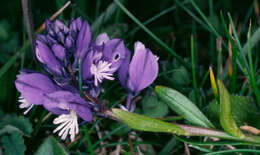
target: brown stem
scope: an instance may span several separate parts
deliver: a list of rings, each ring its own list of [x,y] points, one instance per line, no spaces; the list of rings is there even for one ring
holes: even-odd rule
[[[234,138],[234,137],[227,134],[226,133],[219,130],[211,129],[209,128],[197,127],[186,125],[179,124],[173,123],[174,124],[178,126],[184,130],[188,133],[189,133],[190,136],[203,136],[218,137],[218,138],[221,137],[225,137],[225,139],[236,139],[238,138]]]
[[[22,5],[24,20],[24,22],[26,26],[27,35],[29,39],[31,46],[33,52],[34,50],[34,33],[33,22],[31,8],[30,4],[30,0],[22,0],[21,3],[22,1]]]

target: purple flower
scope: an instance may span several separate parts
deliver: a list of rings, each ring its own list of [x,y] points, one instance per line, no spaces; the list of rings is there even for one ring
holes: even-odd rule
[[[19,98],[19,102],[21,103],[19,107],[22,108],[29,108],[23,113],[25,114],[29,112],[29,111],[33,106],[34,105],[39,105],[43,104],[44,96],[45,93],[51,93],[58,90],[59,89],[53,82],[53,81],[46,76],[40,73],[28,73],[22,72],[22,73],[18,75],[16,80],[15,83],[17,89],[21,94],[21,96]]]
[[[104,34],[99,35],[96,40],[96,44],[91,45],[90,49],[86,56],[83,60],[82,65],[82,74],[83,80],[88,81],[94,81],[94,84],[97,88],[101,82],[102,83],[104,79],[113,80],[114,80],[113,73],[115,73],[119,68],[125,59],[127,54],[127,50],[122,40],[120,39],[114,39],[110,40],[107,35],[108,34],[102,33]]]
[[[87,21],[83,21],[83,22],[80,27],[76,41],[76,52],[74,53],[76,58],[79,59],[81,59],[86,53],[88,49],[89,45],[91,41],[91,32],[90,27]],[[79,25],[78,23],[77,25]],[[77,20],[76,21],[77,23]]]
[[[118,76],[121,84],[128,90],[129,94],[126,107],[129,111],[130,107],[131,109],[130,105],[132,101],[131,101],[134,96],[138,95],[140,91],[151,85],[156,78],[158,73],[158,57],[156,56],[147,48],[140,42],[136,42],[134,48],[134,54],[130,63],[130,54],[127,54],[126,59],[119,69]]]
[[[83,58],[88,51],[88,48],[91,42],[91,34],[90,27],[87,21],[84,21],[80,17],[71,20],[69,26],[66,26],[61,20],[56,20],[53,22],[46,20],[46,35],[38,35],[35,42],[36,52],[36,57],[45,67],[45,69],[56,77],[63,77],[64,79],[68,79],[68,66],[70,66],[70,70],[73,72],[77,71],[78,66],[77,66],[79,59],[83,59]]]
[[[69,91],[65,89],[71,88],[71,87],[66,86],[64,90],[63,88],[58,86],[47,76],[40,73],[33,73],[23,72],[18,75],[15,83],[17,90],[22,94],[19,98],[19,102],[21,102],[19,108],[29,108],[23,113],[25,114],[35,105],[43,105],[46,109],[54,114],[60,115],[52,122],[55,124],[60,124],[54,131],[54,133],[60,130],[59,135],[64,140],[69,133],[71,141],[74,141],[75,136],[78,132],[78,116],[84,120],[84,121],[89,122],[93,120],[92,113],[89,103],[80,97],[78,92],[73,89]]]
[[[56,124],[61,124],[53,131],[54,133],[60,130],[59,135],[64,140],[67,136],[69,133],[71,141],[74,141],[75,135],[79,132],[78,125],[78,121],[77,115],[85,121],[88,122],[92,121],[93,117],[92,118],[92,113],[89,107],[89,104],[77,94],[74,94],[68,91],[57,91],[46,95],[43,106],[52,113],[60,115],[58,117],[54,119],[53,123]]]
[[[115,80],[114,73],[117,72],[120,82],[128,91],[127,110],[133,111],[135,105],[132,100],[142,90],[149,86],[155,79],[158,73],[158,59],[150,50],[145,48],[143,44],[139,42],[135,43],[134,56],[130,62],[130,52],[125,46],[123,40],[118,38],[110,39],[106,33],[99,34],[94,42],[91,39],[91,31],[88,22],[79,17],[71,20],[68,26],[63,22],[59,20],[52,21],[46,20],[46,34],[37,36],[35,43],[35,55],[39,62],[43,65],[45,70],[52,75],[50,77],[40,73],[29,71],[23,71],[17,77],[15,83],[17,90],[22,94],[19,98],[20,108],[29,108],[23,113],[25,114],[35,105],[43,105],[43,107],[52,113],[58,115],[52,123],[59,125],[53,132],[55,133],[59,131],[58,135],[64,140],[69,134],[71,141],[74,141],[75,135],[79,132],[78,121],[78,116],[85,122],[91,122],[93,119],[93,112],[101,115],[100,110],[101,108],[99,104],[84,100],[80,95],[79,90],[79,82],[82,82],[83,91],[94,98],[99,97],[101,86],[104,80]],[[79,81],[80,77],[81,72],[82,81]],[[79,65],[81,61],[81,67]]]
[[[62,75],[64,70],[64,69],[59,59],[63,59],[64,61],[65,55],[65,51],[63,47],[58,44],[48,45],[47,42],[46,37],[44,36],[39,35],[36,40],[35,46],[36,48],[35,50],[36,58],[45,66],[46,70],[55,75]]]

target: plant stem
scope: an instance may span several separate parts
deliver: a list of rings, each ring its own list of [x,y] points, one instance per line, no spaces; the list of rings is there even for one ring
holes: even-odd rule
[[[78,85],[80,93],[80,96],[83,96],[82,85],[82,77],[81,64],[81,60],[79,60],[78,63],[78,71],[79,69],[78,74],[79,80],[78,81]]]
[[[195,97],[197,104],[199,104],[200,109],[202,106],[200,102],[199,103],[198,93],[199,95],[198,90],[196,76],[195,62],[194,53],[194,38],[192,34],[191,37],[191,53],[192,69],[192,77],[193,85],[195,93]]]
[[[33,22],[31,10],[30,5],[30,0],[22,0],[21,3],[22,1],[22,5],[24,20],[26,27],[27,34],[31,45],[32,50],[34,53],[34,33]]]
[[[188,133],[189,133],[189,136],[204,136],[220,138],[224,139],[240,141],[249,142],[257,144],[260,144],[260,137],[249,135],[245,135],[245,137],[244,138],[240,138],[232,136],[222,131],[208,128],[197,127],[185,125],[177,124],[173,123],[178,126]]]
[[[95,155],[93,149],[92,143],[89,135],[88,128],[86,125],[82,127],[84,128],[84,130],[88,145],[90,153],[92,154],[90,155]]]
[[[260,92],[257,85],[255,76],[255,72],[253,64],[252,55],[251,40],[251,22],[250,24],[248,34],[248,51],[249,67],[249,74],[250,72],[249,77],[250,83],[252,87],[256,97],[258,105],[259,108],[260,106]]]

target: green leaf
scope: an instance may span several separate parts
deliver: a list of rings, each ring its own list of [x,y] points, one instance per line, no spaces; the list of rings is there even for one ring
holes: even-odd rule
[[[32,131],[32,126],[28,119],[23,116],[10,115],[6,115],[2,120],[1,118],[1,124],[2,126],[6,126],[8,125],[14,127],[18,129],[24,134],[27,136],[31,136],[29,135],[31,134],[33,130]]]
[[[24,133],[21,131],[21,130],[14,126],[10,125],[6,125],[4,126],[0,126],[0,136],[7,133],[11,134],[13,132],[18,132],[22,134]]]
[[[156,92],[163,101],[173,110],[178,114],[182,116],[188,121],[193,124],[198,125],[204,127],[214,128],[214,126],[207,118],[197,107],[194,103],[193,103],[186,97],[180,93],[173,89],[162,86],[156,86],[155,90]]]
[[[228,133],[233,136],[235,136],[239,138],[243,138],[245,137],[243,133],[241,131],[237,126],[234,119],[233,118],[231,112],[231,104],[230,97],[229,93],[222,82],[219,79],[218,81],[219,90],[220,102],[220,123],[223,129]]]
[[[182,66],[181,65],[178,69],[174,69],[171,75],[172,75],[171,81],[175,84],[180,85],[187,85],[191,82],[189,74],[187,70],[188,69],[186,69]]]
[[[68,154],[62,145],[57,141],[56,140],[54,137],[50,136],[44,140],[43,144],[41,144],[41,145],[35,154],[36,155],[68,155]]]
[[[168,106],[160,100],[159,100],[157,96],[150,94],[146,94],[142,101],[142,103],[143,111],[144,115],[151,117],[156,117],[154,118],[162,117],[166,116],[168,113]]]
[[[247,97],[243,96],[230,95],[231,107],[232,107],[231,112],[233,118],[238,126],[241,126],[245,124],[259,128],[260,128],[260,113],[258,113],[256,108],[253,102],[252,98]],[[208,112],[209,117],[213,122],[216,126],[220,127],[219,117],[220,115],[220,107],[217,100],[213,100],[209,105]]]
[[[17,132],[12,132],[12,134],[10,135],[6,135],[1,138],[1,142],[4,149],[5,154],[8,155],[24,155],[25,149],[26,151],[26,146],[24,145],[24,141],[21,133]]]
[[[173,124],[165,122],[149,117],[133,113],[118,109],[112,109],[112,110],[116,117],[124,123],[131,128],[138,130],[144,131],[157,132],[162,132],[171,133],[179,135],[189,135],[184,130],[177,126]]]
[[[176,147],[177,143],[176,138],[174,137],[172,137],[167,143],[164,147],[159,153],[159,155],[163,155],[170,154],[171,151]]]

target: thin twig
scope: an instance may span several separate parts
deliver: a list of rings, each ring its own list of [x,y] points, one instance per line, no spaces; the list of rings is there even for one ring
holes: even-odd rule
[[[30,0],[21,0],[22,4],[23,14],[24,18],[24,22],[26,26],[26,29],[29,40],[31,45],[32,51],[34,51],[34,33],[33,22],[31,8],[30,4]]]
[[[189,148],[186,142],[185,144],[184,142],[185,150],[186,155],[191,155],[190,152]]]
[[[68,1],[65,5],[52,15],[49,19],[51,22],[53,20],[67,8],[71,3],[71,1]],[[45,29],[45,25],[46,26],[44,22],[36,31],[36,33],[39,33],[44,30],[42,29]]]

